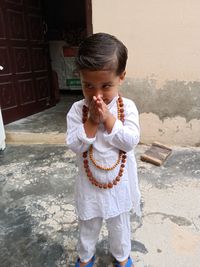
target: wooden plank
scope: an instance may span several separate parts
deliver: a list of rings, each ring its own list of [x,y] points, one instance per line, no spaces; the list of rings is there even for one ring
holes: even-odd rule
[[[152,145],[156,146],[166,149],[170,151],[171,151],[173,150],[169,147],[167,147],[167,146],[160,143],[156,141],[152,143],[154,144]]]
[[[171,148],[158,142],[154,142],[148,150],[142,155],[141,155],[140,159],[143,161],[151,163],[158,166],[161,166],[170,154],[171,154],[172,150]]]

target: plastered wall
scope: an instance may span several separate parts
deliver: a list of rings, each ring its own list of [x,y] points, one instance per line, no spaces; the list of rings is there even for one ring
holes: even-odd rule
[[[200,34],[200,18],[199,14],[200,6],[200,1],[196,0],[142,0],[138,1],[134,0],[128,0],[124,1],[116,0],[92,0],[93,22],[93,28],[94,32],[107,32],[116,36],[124,42],[129,51],[129,56],[127,68],[127,78],[121,89],[123,95],[128,97],[134,100],[139,110],[140,115],[141,133],[141,141],[145,143],[150,143],[156,140],[169,145],[196,146],[200,146]]]

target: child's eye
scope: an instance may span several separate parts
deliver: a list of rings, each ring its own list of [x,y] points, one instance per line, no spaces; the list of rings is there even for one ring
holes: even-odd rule
[[[93,89],[93,86],[89,84],[85,84],[84,87],[87,89]]]
[[[111,86],[111,84],[105,84],[104,86],[103,84],[103,89],[109,89]]]

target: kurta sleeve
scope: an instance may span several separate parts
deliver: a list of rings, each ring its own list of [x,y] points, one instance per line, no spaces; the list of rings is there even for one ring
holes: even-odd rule
[[[67,125],[66,142],[69,148],[74,152],[79,154],[83,152],[88,150],[90,145],[94,142],[96,138],[88,138],[86,135],[82,121],[82,110],[79,103],[79,106],[78,103],[74,103],[67,115]]]
[[[113,146],[123,151],[128,152],[130,151],[139,143],[140,135],[139,117],[137,109],[133,101],[129,100],[127,104],[126,102],[125,109],[125,120],[124,124],[118,119],[116,120],[112,130],[110,134],[106,133],[104,134],[105,140],[111,144]]]

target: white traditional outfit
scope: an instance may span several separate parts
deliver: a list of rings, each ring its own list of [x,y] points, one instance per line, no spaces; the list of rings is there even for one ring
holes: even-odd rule
[[[76,209],[79,220],[79,229],[80,235],[78,245],[78,251],[81,261],[85,262],[92,258],[95,251],[95,247],[101,227],[103,218],[105,219],[108,227],[110,243],[110,250],[114,257],[119,261],[125,260],[130,254],[131,247],[130,240],[130,223],[129,212],[132,208],[137,215],[140,215],[140,193],[138,185],[137,167],[134,152],[134,147],[138,144],[140,133],[138,113],[137,109],[133,101],[123,97],[125,120],[123,124],[118,118],[118,108],[117,103],[118,95],[107,105],[110,112],[117,118],[113,127],[112,131],[108,134],[103,124],[99,125],[95,138],[87,138],[82,121],[82,111],[83,105],[87,105],[86,100],[84,99],[74,103],[67,115],[67,136],[66,141],[70,149],[76,153],[77,158],[78,172],[75,183],[75,197]],[[93,157],[98,165],[108,167],[112,166],[116,163],[119,156],[119,150],[125,151],[127,157],[123,174],[119,182],[111,188],[107,189],[102,189],[91,184],[84,169],[83,158],[82,153],[89,150],[91,144],[93,147]],[[90,169],[96,180],[102,184],[112,182],[119,173],[120,163],[112,170],[103,170],[96,168],[92,161],[88,160]]]

